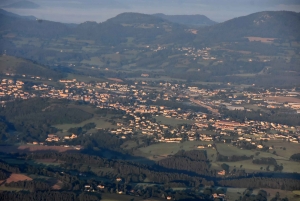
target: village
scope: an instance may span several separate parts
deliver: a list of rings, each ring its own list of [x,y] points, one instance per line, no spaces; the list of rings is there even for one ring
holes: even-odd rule
[[[155,142],[168,143],[179,143],[183,141],[195,141],[212,142],[204,145],[199,142],[198,148],[211,147],[214,141],[223,142],[228,142],[228,136],[235,136],[229,141],[237,146],[239,141],[244,141],[257,147],[257,149],[263,149],[262,140],[270,140],[279,139],[295,143],[299,143],[300,138],[299,133],[299,127],[271,122],[249,120],[245,119],[241,122],[234,121],[229,118],[222,119],[220,115],[217,111],[220,107],[224,107],[230,110],[253,110],[241,105],[251,104],[261,108],[286,108],[296,113],[300,113],[300,103],[296,102],[276,102],[276,97],[290,98],[294,98],[299,97],[300,93],[294,90],[278,89],[272,92],[266,90],[263,92],[256,93],[244,91],[238,92],[231,89],[220,89],[214,90],[202,89],[184,84],[175,84],[168,82],[158,84],[146,82],[134,82],[130,84],[105,82],[87,83],[75,79],[58,81],[65,86],[62,90],[46,84],[33,85],[29,91],[24,91],[24,82],[19,80],[7,79],[2,79],[0,87],[0,96],[2,99],[2,106],[5,107],[5,102],[15,99],[25,99],[37,97],[43,97],[63,99],[67,99],[73,101],[82,101],[94,105],[98,108],[106,108],[124,111],[127,115],[131,116],[131,120],[124,122],[117,122],[117,128],[108,130],[111,134],[116,135],[123,139],[137,134],[151,136]],[[200,104],[208,109],[208,113],[202,112],[196,112],[188,109],[178,108],[171,108],[167,106],[155,104],[160,100],[174,100],[179,103],[195,105],[197,102],[188,102],[193,99],[197,99]],[[154,118],[159,116],[170,119],[189,121],[189,124],[185,123],[177,126],[173,126],[160,122]],[[53,134],[49,134],[45,142],[57,142],[74,139],[78,136],[74,134],[60,138]],[[152,88],[162,89],[160,94]],[[44,142],[33,142],[33,144],[44,144]],[[146,104],[151,101],[151,105]],[[75,147],[77,150],[81,147]]]

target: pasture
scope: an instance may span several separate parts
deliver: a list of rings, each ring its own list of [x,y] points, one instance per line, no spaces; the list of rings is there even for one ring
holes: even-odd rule
[[[206,144],[210,144],[210,142],[189,141],[188,141],[181,143],[159,143],[150,145],[150,146],[139,148],[137,152],[135,152],[135,156],[139,156],[147,158],[151,160],[157,161],[165,158],[169,155],[172,155],[176,153],[180,150],[190,151],[191,150],[206,150],[204,149],[198,149],[197,146],[201,144],[201,145]],[[213,153],[212,151],[210,155]]]
[[[236,155],[240,156],[244,155],[249,156],[254,155],[254,152],[250,150],[246,150],[240,149],[230,144],[224,143],[218,143],[216,144],[217,148],[217,151],[223,155],[228,156]]]
[[[283,157],[288,160],[290,157],[292,155],[296,153],[300,153],[300,144],[296,143],[288,142],[281,140],[270,140],[270,141],[263,143],[269,146],[274,146],[274,149],[271,151],[276,151],[276,154]]]
[[[90,123],[94,123],[96,124],[96,128],[98,129],[113,128],[117,128],[117,126],[111,124],[110,122],[104,120],[108,120],[105,118],[103,118],[101,117],[96,116],[92,118],[77,124],[65,124],[53,125],[58,129],[60,129],[64,132],[66,132],[68,129],[76,127],[81,127],[85,125],[86,124]]]

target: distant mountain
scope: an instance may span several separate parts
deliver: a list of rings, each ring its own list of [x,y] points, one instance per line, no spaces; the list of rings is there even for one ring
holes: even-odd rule
[[[26,9],[35,9],[40,7],[39,5],[30,1],[18,1],[20,2],[15,2],[7,5],[3,7],[6,8],[11,8]]]
[[[157,24],[166,22],[167,21],[158,17],[146,14],[130,12],[126,12],[118,15],[117,16],[107,20],[106,22],[110,22],[124,24],[135,24],[140,23],[153,24],[153,23]]]
[[[157,14],[153,14],[153,16],[159,17],[169,21],[172,22],[182,24],[189,26],[208,26],[213,25],[218,23],[213,21],[207,17],[203,15],[167,15],[160,13]]]
[[[95,40],[105,44],[112,44],[127,43],[128,38],[132,38],[136,43],[149,43],[153,42],[162,43],[166,43],[171,42],[175,40],[179,43],[184,41],[185,42],[189,41],[190,43],[193,39],[194,35],[184,30],[188,28],[186,26],[177,24],[155,16],[137,13],[122,13],[113,18],[109,19],[102,23],[90,22],[86,22],[81,24],[76,28],[76,32],[80,38],[84,39]]]
[[[12,17],[21,18],[25,19],[36,20],[36,17],[32,16],[21,16],[11,12],[5,11],[7,10],[0,9],[0,15],[3,15]]]
[[[289,11],[263,11],[265,12],[260,12],[241,17],[236,18],[208,27],[199,29],[198,34],[198,39],[203,41],[204,40],[208,40],[212,41],[214,40],[221,41],[227,40],[231,41],[239,39],[246,37],[257,37],[278,38],[293,39],[300,40],[300,13],[293,12]]]
[[[0,29],[2,32],[1,36],[9,33],[23,36],[28,37],[52,38],[55,37],[64,36],[71,33],[70,30],[71,29],[68,25],[61,23],[43,20],[34,20],[22,17],[17,15],[15,16],[0,13]]]

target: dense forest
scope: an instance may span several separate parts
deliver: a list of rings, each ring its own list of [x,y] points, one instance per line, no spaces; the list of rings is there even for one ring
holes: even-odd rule
[[[17,154],[9,155],[10,158],[23,161],[21,165],[10,165],[3,161],[0,164],[1,176],[5,179],[12,173],[24,173],[39,176],[54,178],[63,182],[61,190],[57,191],[52,191],[48,182],[35,179],[31,181],[12,182],[4,185],[10,187],[31,190],[30,194],[23,191],[14,194],[7,192],[1,193],[0,200],[10,199],[15,200],[19,197],[26,199],[33,199],[32,195],[46,200],[57,196],[58,201],[65,193],[72,191],[72,194],[68,194],[70,200],[84,200],[99,199],[103,193],[111,193],[121,189],[125,191],[131,192],[130,195],[143,196],[143,198],[158,197],[170,195],[179,199],[177,200],[191,199],[206,200],[212,193],[217,192],[212,188],[206,187],[203,193],[197,196],[192,190],[178,191],[172,191],[168,188],[175,187],[195,187],[214,186],[254,188],[261,187],[288,190],[294,190],[299,188],[299,180],[267,177],[246,177],[218,178],[210,176],[201,176],[195,174],[201,167],[210,168],[202,164],[207,162],[206,151],[180,151],[173,156],[174,164],[181,160],[189,160],[189,167],[183,165],[170,168],[166,167],[172,161],[162,162],[152,166],[135,163],[125,160],[109,159],[90,154],[74,153],[62,153],[52,152],[21,154]],[[58,166],[30,165],[30,161],[39,160],[42,159],[59,161],[60,165]],[[87,184],[96,189],[99,184],[104,185],[106,189],[98,190],[91,194],[82,194]],[[133,187],[132,183],[146,182],[145,180],[152,182],[155,185],[145,188]],[[120,182],[116,183],[115,178],[123,178]],[[87,167],[82,167],[83,162]],[[97,166],[97,171],[92,170]],[[49,198],[43,198],[43,196],[49,196]],[[197,173],[204,175],[201,171]],[[200,163],[201,166],[197,168]]]
[[[10,142],[16,142],[17,140],[15,135],[7,135],[8,130],[17,132],[19,134],[18,137],[20,141],[30,142],[35,141],[44,141],[47,137],[48,134],[54,133],[58,131],[58,130],[52,126],[56,124],[71,123],[79,123],[92,117],[93,115],[78,108],[66,107],[70,103],[66,100],[55,100],[44,98],[32,98],[34,99],[22,100],[17,100],[13,102],[8,102],[5,106],[0,108],[0,115],[2,122],[0,122],[1,130],[1,138]]]

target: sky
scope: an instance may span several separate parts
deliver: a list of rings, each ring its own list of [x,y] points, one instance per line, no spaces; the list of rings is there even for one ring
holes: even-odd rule
[[[82,23],[86,21],[91,21],[102,22],[119,14],[125,12],[136,12],[150,14],[158,13],[183,15],[200,14],[204,15],[213,20],[218,22],[222,22],[237,17],[242,16],[261,11],[271,11],[286,10],[300,12],[300,0],[29,0],[39,5],[40,7],[36,9],[25,9],[5,8],[5,10],[21,15],[31,15],[41,19],[69,23]],[[0,0],[0,7],[8,4],[19,0]]]

